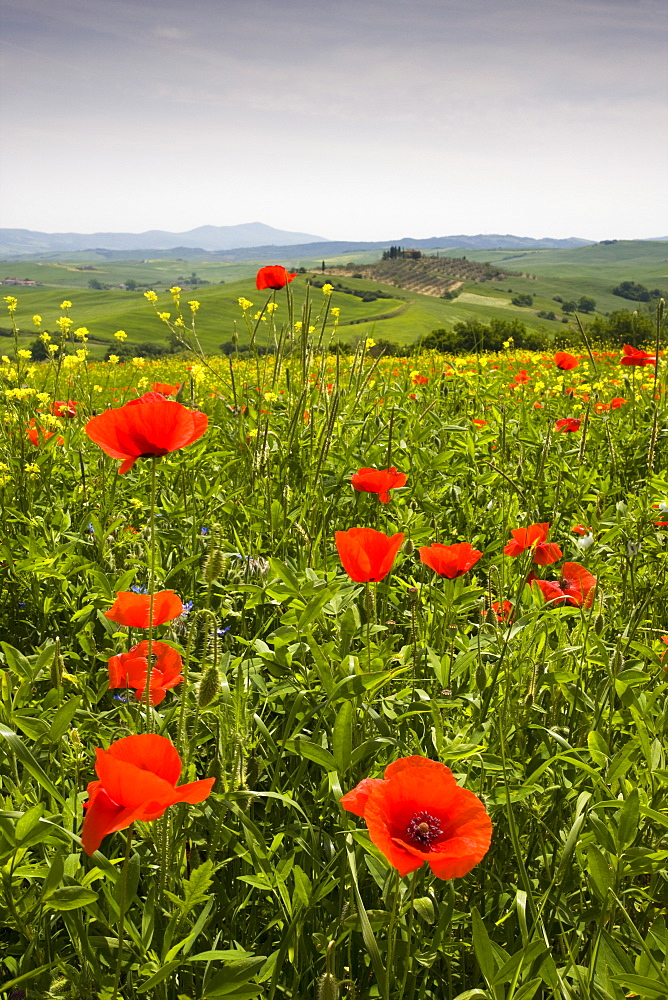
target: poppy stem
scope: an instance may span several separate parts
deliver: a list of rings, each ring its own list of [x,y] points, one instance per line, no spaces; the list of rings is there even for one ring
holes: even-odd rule
[[[151,694],[151,688],[150,684],[153,664],[153,631],[155,587],[156,540],[155,523],[156,489],[156,475],[157,457],[152,455],[151,462],[150,504],[149,539],[149,592],[150,596],[149,609],[147,665],[145,707],[146,715],[146,730],[148,734],[152,729]]]
[[[125,853],[121,875],[121,889],[119,907],[118,929],[117,936],[118,948],[116,969],[112,996],[110,1000],[117,1000],[122,966],[122,955],[124,936],[124,923],[126,903],[127,881],[130,853],[134,827],[134,823],[131,823],[127,831]]]

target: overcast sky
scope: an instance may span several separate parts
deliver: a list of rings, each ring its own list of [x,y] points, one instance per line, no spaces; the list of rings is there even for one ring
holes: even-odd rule
[[[668,235],[668,73],[666,57],[668,6],[664,0],[289,0],[2,0],[2,196],[0,226],[50,231],[184,231],[200,225],[229,225],[254,221],[334,239],[379,239],[485,233],[601,239]]]

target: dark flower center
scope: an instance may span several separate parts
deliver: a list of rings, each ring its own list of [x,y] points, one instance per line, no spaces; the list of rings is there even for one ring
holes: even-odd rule
[[[408,839],[423,848],[430,849],[433,843],[440,837],[442,830],[440,821],[435,817],[424,811],[416,813],[408,825],[406,832]]]

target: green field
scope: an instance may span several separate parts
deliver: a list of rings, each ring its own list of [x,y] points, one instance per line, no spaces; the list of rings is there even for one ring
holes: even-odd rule
[[[515,273],[500,280],[481,283],[465,281],[458,299],[449,301],[382,284],[373,280],[339,276],[331,279],[355,290],[381,289],[394,297],[367,303],[350,294],[334,292],[330,304],[341,309],[340,338],[348,340],[371,336],[407,344],[436,329],[470,319],[521,319],[529,329],[545,328],[557,336],[567,328],[555,296],[576,301],[583,295],[596,299],[598,313],[646,307],[613,295],[611,289],[621,280],[632,280],[664,290],[668,287],[668,244],[660,242],[628,241],[563,250],[439,251],[443,255],[490,262]],[[46,330],[53,330],[62,299],[72,300],[74,325],[89,328],[93,354],[101,355],[120,328],[135,342],[164,342],[168,332],[142,294],[150,286],[160,294],[160,310],[171,311],[171,299],[166,290],[177,282],[184,287],[183,300],[194,298],[201,302],[197,330],[203,347],[214,354],[222,342],[230,340],[237,322],[241,344],[248,338],[237,301],[240,296],[250,299],[259,310],[267,298],[255,289],[254,276],[262,261],[246,263],[196,262],[181,260],[110,261],[94,253],[64,255],[61,260],[8,262],[0,267],[1,276],[40,281],[37,288],[4,286],[4,293],[19,297],[21,315],[41,314]],[[375,250],[325,261],[328,268],[351,262],[370,263],[378,258]],[[299,275],[292,284],[296,309],[302,309],[308,275]],[[135,292],[117,288],[94,290],[87,287],[92,279],[113,287],[135,280],[139,287]],[[510,301],[516,294],[531,294],[534,300],[531,308],[513,306]],[[277,322],[286,320],[285,293],[278,293]],[[206,284],[188,288],[188,279],[193,270]],[[34,338],[34,330],[22,327],[21,342],[23,346]],[[538,312],[554,312],[558,318],[552,321],[538,317]],[[306,260],[286,264],[315,267],[320,262]],[[323,296],[317,289],[312,292],[317,312]]]

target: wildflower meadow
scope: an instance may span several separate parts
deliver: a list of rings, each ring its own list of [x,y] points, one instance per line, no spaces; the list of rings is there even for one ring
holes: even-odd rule
[[[292,286],[303,279],[274,264],[258,272],[256,303],[242,297],[232,343],[245,336],[251,350],[211,358],[199,347],[198,301],[146,292],[146,309],[184,348],[168,358],[92,361],[76,302],[64,301],[57,317],[22,316],[20,299],[4,297],[17,338],[0,365],[0,794],[0,995],[8,1000],[615,1000],[667,998],[668,440],[663,303],[658,304],[655,342],[606,350],[583,333],[580,350],[535,353],[519,350],[451,356],[423,350],[410,357],[374,357],[368,337],[347,355],[333,348],[341,334],[329,284],[310,289],[297,315]],[[49,360],[37,364],[18,341],[26,326],[42,334]]]

